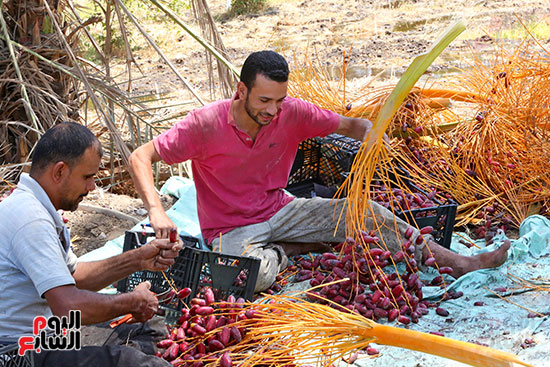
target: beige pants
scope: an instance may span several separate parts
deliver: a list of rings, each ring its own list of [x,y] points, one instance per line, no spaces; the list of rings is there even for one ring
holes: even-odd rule
[[[347,201],[343,199],[335,200],[316,197],[311,199],[297,198],[293,200],[267,221],[237,228],[223,235],[221,239],[221,252],[231,255],[256,257],[260,259],[261,263],[255,290],[257,292],[269,288],[273,283],[277,274],[288,266],[288,259],[282,248],[275,243],[280,242],[310,243],[329,242],[345,242],[345,211],[337,228],[338,217]],[[371,201],[372,212],[377,219],[375,223],[379,226],[378,235],[392,253],[399,251],[404,237],[404,232],[409,226],[406,222],[394,216],[392,212],[376,203]],[[374,229],[374,223],[370,214],[366,220],[365,230]],[[216,238],[211,244],[213,251],[220,252],[220,239]],[[423,245],[418,245],[416,249],[415,256],[420,267],[420,261]],[[420,233],[415,229],[413,239]]]

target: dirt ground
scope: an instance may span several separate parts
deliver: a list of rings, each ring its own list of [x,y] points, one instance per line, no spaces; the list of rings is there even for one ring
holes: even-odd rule
[[[472,48],[475,52],[491,49],[490,37],[518,38],[522,30],[521,22],[530,28],[542,21],[547,28],[550,9],[547,2],[530,0],[488,0],[484,1],[434,0],[317,0],[297,1],[269,0],[270,6],[261,13],[224,20],[225,0],[210,0],[208,3],[232,62],[239,67],[250,52],[262,49],[272,49],[282,53],[291,61],[303,62],[305,54],[320,61],[321,65],[339,67],[342,63],[344,52],[348,55],[352,70],[348,78],[360,77],[391,69],[397,72],[406,68],[415,56],[426,50],[439,34],[457,19],[462,19],[467,25],[467,30],[450,45],[446,54],[435,61],[429,71],[433,72],[453,66],[463,66],[461,57]],[[163,35],[159,39],[162,45],[168,46],[169,53],[180,66],[192,83],[200,87],[204,81],[198,71],[204,69],[205,55],[199,45],[177,27],[166,33],[166,24],[148,24],[153,33]],[[170,74],[168,68],[160,65],[154,51],[143,49],[140,55],[142,61],[155,70],[155,80],[148,80],[150,84],[162,83],[162,77]],[[547,44],[550,40],[550,33],[546,31],[541,41]],[[192,22],[191,11],[181,13],[187,16],[184,20]]]
[[[344,52],[349,55],[350,65],[348,79],[367,77],[383,70],[399,73],[406,68],[414,56],[424,51],[455,18],[463,17],[468,26],[466,32],[450,46],[448,51],[430,67],[429,72],[435,73],[464,65],[463,56],[472,51],[482,53],[493,48],[491,37],[513,37],[523,31],[519,20],[529,26],[541,22],[547,22],[550,9],[547,1],[521,0],[487,0],[483,1],[435,0],[315,0],[295,1],[271,0],[269,7],[260,13],[228,19],[224,18],[226,0],[207,1],[232,61],[238,68],[250,52],[262,49],[273,49],[282,53],[290,60],[302,60],[306,54],[316,58],[323,66],[341,66]],[[147,214],[141,200],[125,195],[115,195],[107,192],[93,191],[82,204],[109,209],[102,213],[88,209],[65,214],[72,234],[77,255],[81,255],[124,233]],[[147,26],[171,60],[177,65],[181,73],[200,91],[203,98],[208,99],[208,93],[205,88],[207,78],[204,69],[205,55],[200,46],[177,28],[169,28],[166,23],[156,24],[149,22]],[[135,53],[145,75],[134,85],[134,93],[146,93],[153,89],[169,90],[182,89],[169,70],[150,49],[142,48]],[[181,12],[185,21],[192,22],[191,10]],[[550,44],[550,30],[540,40],[542,44]],[[131,216],[131,220],[121,219],[120,213]],[[171,201],[166,198],[165,204],[169,208]]]
[[[127,195],[117,195],[97,189],[87,195],[81,203],[79,207],[76,211],[63,213],[63,217],[67,220],[67,225],[71,232],[73,247],[77,257],[102,246],[108,241],[123,235],[125,231],[130,229],[139,221],[143,220],[147,216],[147,212],[141,200]],[[162,199],[163,206],[167,209],[175,202],[174,198],[167,196],[163,196]]]

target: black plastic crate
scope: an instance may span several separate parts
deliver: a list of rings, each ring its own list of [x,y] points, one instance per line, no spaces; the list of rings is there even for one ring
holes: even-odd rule
[[[323,138],[319,138],[321,154],[321,160],[319,170],[319,176],[324,185],[331,186],[340,186],[344,181],[351,169],[354,160],[361,146],[362,142],[352,138],[337,134],[331,134]]]
[[[419,228],[431,225],[434,229],[432,235],[437,243],[443,247],[450,248],[457,208],[457,203],[452,200],[447,199],[443,202],[434,197],[432,200],[435,205],[424,208],[418,208],[401,210],[400,208],[395,208],[395,214],[402,219]],[[401,172],[400,175],[403,181],[409,188],[411,192],[421,194],[428,198],[428,194],[425,191],[414,184],[408,178],[408,172],[400,168]]]
[[[17,340],[13,339],[0,339],[0,367],[33,367],[34,363],[33,354],[30,352],[26,352],[24,356],[19,356],[18,351],[19,348]]]
[[[321,157],[320,144],[318,138],[312,138],[301,142],[298,148],[294,162],[289,176],[288,185],[305,182],[311,180],[319,180],[319,169]]]
[[[318,183],[313,180],[306,180],[308,181],[294,183],[287,186],[286,190],[292,194],[297,197],[310,198],[314,197],[333,198],[337,191],[337,187],[328,187],[324,185]]]
[[[179,273],[186,270],[181,269],[176,262],[172,267],[163,273],[145,270],[137,272],[124,279],[120,280],[117,285],[118,292],[125,292],[133,290],[138,284],[144,281],[151,281],[151,292],[160,293],[168,289],[170,286],[166,278],[171,279],[176,275],[180,278],[186,279]],[[124,240],[123,251],[128,251],[139,247],[143,245],[147,242],[147,238],[156,236],[153,232],[142,232],[126,231]],[[198,249],[200,245],[198,238],[188,236],[180,236],[183,246],[179,253],[179,257],[184,256],[186,249],[191,248]]]
[[[225,299],[231,294],[237,298],[242,297],[252,301],[260,264],[260,260],[255,258],[215,253],[199,249],[199,240],[193,237],[181,236],[184,245],[174,263],[169,269],[163,272],[141,271],[135,273],[123,280],[119,281],[117,288],[118,292],[127,292],[132,290],[140,283],[144,281],[151,281],[151,290],[159,295],[173,287],[177,289],[190,288],[192,293],[184,300],[178,300],[175,296],[170,303],[160,304],[166,312],[166,318],[168,322],[173,322],[179,315],[181,308],[200,292],[205,285],[212,288],[217,298],[221,300]],[[142,233],[127,231],[125,236],[124,251],[128,251],[144,244],[147,237],[154,236],[154,233],[148,233],[144,237]]]
[[[361,145],[360,141],[338,134],[331,134],[323,138],[317,137],[305,140],[299,146],[288,181],[288,185],[300,183],[312,180],[316,183],[329,187],[341,185],[349,172]]]
[[[417,228],[421,228],[427,226],[432,226],[434,229],[432,235],[437,243],[443,247],[450,248],[450,247],[457,209],[457,204],[453,202],[450,202],[432,207],[406,210],[402,212],[398,211],[396,214],[401,218],[411,224],[416,223]]]
[[[200,250],[202,257],[200,261],[196,258],[196,262],[192,264],[193,268],[197,269],[192,280],[192,294],[198,293],[202,288],[207,286],[212,288],[217,299],[224,300],[230,295],[234,295],[237,298],[241,297],[252,301],[260,264],[260,259],[251,257],[237,256],[214,252]]]

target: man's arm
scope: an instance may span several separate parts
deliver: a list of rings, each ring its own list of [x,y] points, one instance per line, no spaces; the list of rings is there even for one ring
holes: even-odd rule
[[[153,293],[149,291],[150,286],[150,282],[145,282],[138,285],[132,292],[118,295],[106,295],[76,288],[74,285],[66,285],[53,288],[45,292],[44,295],[54,315],[59,316],[67,316],[70,310],[81,310],[81,322],[86,325],[98,323],[110,320],[116,317],[129,313],[133,315],[134,321],[143,322],[154,316],[158,309],[158,301]]]
[[[156,239],[141,247],[104,260],[89,262],[78,262],[75,270],[72,274],[76,282],[76,287],[83,290],[97,291],[137,271],[143,270],[160,271],[165,270],[174,263],[174,260],[182,246],[181,240],[176,243],[172,243],[165,239],[160,240]]]
[[[129,157],[129,170],[133,180],[135,187],[148,211],[151,224],[155,232],[157,238],[169,238],[170,231],[177,228],[175,224],[168,218],[162,206],[159,196],[155,190],[151,164],[162,160],[155,147],[152,140],[136,149]]]
[[[364,141],[370,131],[372,127],[372,122],[366,119],[356,118],[352,118],[341,116],[340,117],[339,125],[335,133],[347,136],[355,139],[360,141]]]
[[[362,142],[365,141],[368,135],[371,130],[373,125],[371,121],[367,119],[356,118],[352,118],[341,116],[340,117],[339,125],[335,133],[347,136],[353,138]],[[389,144],[389,138],[385,133],[383,136],[385,143]]]

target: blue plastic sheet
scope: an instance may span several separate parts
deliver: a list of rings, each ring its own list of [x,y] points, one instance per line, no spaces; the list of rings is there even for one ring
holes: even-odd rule
[[[498,268],[478,270],[467,274],[455,280],[451,276],[446,279],[451,283],[448,289],[464,292],[464,297],[443,302],[441,306],[450,312],[449,317],[441,317],[431,310],[429,314],[422,317],[418,324],[409,324],[409,328],[425,332],[441,332],[447,337],[462,341],[483,343],[493,348],[519,355],[519,359],[535,366],[550,366],[550,291],[528,290],[518,283],[524,280],[534,285],[543,286],[550,290],[550,221],[542,216],[531,216],[521,224],[518,239],[511,239],[508,261]],[[359,359],[355,364],[361,366],[380,366],[427,367],[466,366],[461,363],[443,358],[399,348],[374,345],[381,351],[381,355],[373,359]],[[492,245],[486,247],[483,240],[472,241],[477,247],[468,248],[459,241],[467,235],[454,233],[451,247],[453,251],[466,255],[471,255],[492,250],[501,245],[507,238],[503,233],[498,233]],[[439,300],[443,292],[439,287],[423,287],[424,297],[435,301]],[[431,269],[420,276],[425,279],[430,279],[437,274]],[[536,343],[526,349],[521,346],[528,339],[533,339]],[[529,318],[530,311],[541,313],[544,317]],[[507,292],[495,292],[495,288],[505,287]],[[473,306],[476,301],[484,302],[484,306]],[[500,298],[495,293],[506,298]]]

